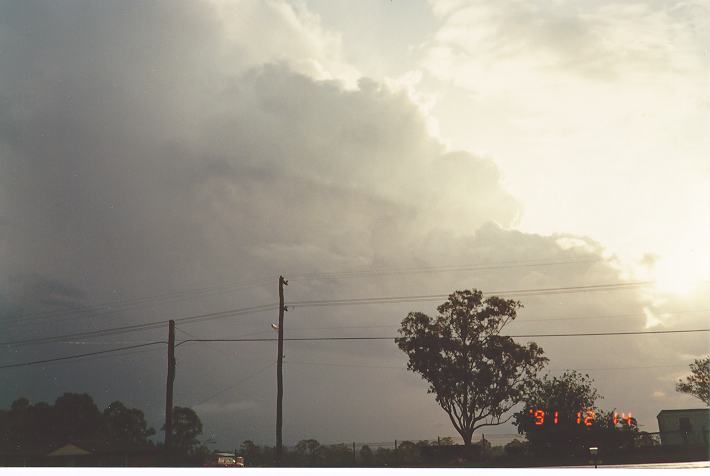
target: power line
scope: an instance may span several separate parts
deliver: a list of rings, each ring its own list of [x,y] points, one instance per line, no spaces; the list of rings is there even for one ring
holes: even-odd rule
[[[668,334],[710,332],[710,328],[704,329],[673,330],[659,331],[640,331],[618,332],[578,333],[546,334],[523,334],[509,335],[504,337],[519,338],[562,337],[581,337],[604,336],[637,335]],[[284,341],[356,341],[379,340],[392,340],[402,338],[402,336],[329,336],[327,337],[294,337],[284,338]],[[276,338],[214,338],[210,339],[188,339],[181,341],[181,343],[190,342],[273,342],[279,340]]]
[[[331,279],[343,279],[355,277],[363,277],[393,275],[443,272],[456,271],[478,271],[482,270],[547,266],[585,264],[598,262],[603,259],[599,257],[594,258],[584,259],[555,260],[553,261],[539,259],[470,265],[452,265],[420,267],[396,268],[376,268],[367,270],[317,273],[289,274],[297,280],[303,278],[309,278],[322,280]]]
[[[238,335],[237,338],[246,337],[256,335],[267,334],[271,334],[275,331],[271,330],[250,332]],[[196,336],[176,327],[176,329],[185,334],[196,339],[200,338]],[[175,345],[176,348],[184,343],[190,343],[187,341],[181,341]],[[220,350],[214,347],[209,347],[216,351]]]
[[[52,358],[11,364],[1,365],[0,369],[4,369],[36,365],[53,362],[63,361],[98,355],[110,353],[119,351],[139,348],[159,344],[168,344],[164,341],[155,341],[147,343],[121,347],[86,353]]]
[[[209,295],[228,293],[240,289],[262,286],[270,284],[272,278],[262,278],[251,281],[238,281],[233,284],[215,285],[123,300],[119,300],[84,306],[73,309],[36,312],[8,322],[3,328],[20,325],[30,325],[47,321],[56,322],[63,322],[141,308],[147,305],[166,304]],[[378,268],[365,270],[313,273],[305,273],[294,275],[297,279],[303,278],[326,279],[343,279],[351,277],[393,275],[456,271],[474,271],[481,270],[580,264],[598,262],[601,258],[548,261],[539,259],[482,264],[399,268]],[[67,319],[51,319],[57,316],[65,316],[70,314],[75,314]]]
[[[710,328],[702,329],[656,331],[611,332],[601,333],[580,333],[558,334],[543,334],[509,335],[510,338],[573,337],[609,336],[632,335],[651,335],[710,332]],[[166,344],[166,341],[154,341],[147,343],[121,347],[99,351],[26,362],[2,365],[0,369],[28,366],[52,362],[74,359],[149,346],[157,344]],[[393,336],[388,337],[380,336],[366,336],[344,337],[330,336],[332,337],[322,337],[284,338],[285,341],[372,341],[393,340],[401,337]],[[180,342],[180,344],[187,342],[276,342],[278,338],[214,338],[212,339],[187,339]]]
[[[16,341],[0,342],[0,346],[11,347],[51,343],[60,344],[75,344],[79,345],[98,344],[111,344],[120,342],[70,341],[63,339],[75,339],[89,337],[101,337],[155,329],[163,325],[168,321],[159,321],[147,324],[135,325],[65,335]],[[200,339],[188,339],[180,341],[178,345],[190,342],[208,342],[213,341],[236,342],[241,341],[245,342],[272,341],[277,339],[224,339],[220,340]],[[207,317],[214,319],[246,314],[248,313],[235,311],[231,312],[226,312],[187,317],[182,319],[189,319]],[[307,340],[311,339],[328,340],[345,339],[349,340],[366,339],[392,339],[396,337],[364,337],[360,338],[354,337],[331,337],[326,338],[290,338],[286,340]],[[353,328],[398,327],[396,326],[331,326],[319,328],[317,327],[296,329],[294,330],[303,330]],[[509,337],[546,337],[573,336],[578,334],[533,334],[529,335],[512,335]],[[684,331],[666,331],[632,332],[626,334],[689,332],[697,332],[706,331],[703,329]],[[579,334],[582,335],[615,335],[615,333],[599,333],[597,334]],[[250,312],[256,312],[270,310],[266,308],[257,310],[249,309]],[[245,335],[262,334],[268,331],[251,333]],[[196,321],[188,321],[191,323]]]
[[[290,365],[306,365],[343,367],[364,368],[390,369],[403,370],[407,370],[406,365],[401,365],[397,366],[391,365],[388,366],[384,365],[349,363],[317,362],[307,361],[291,361],[287,360],[286,363]],[[628,370],[664,368],[687,368],[687,364],[678,365],[674,364],[662,364],[664,365],[640,366],[610,367],[601,368],[597,367],[587,368],[575,368],[575,370],[582,371],[589,371],[593,370],[597,371],[616,370]],[[570,370],[566,368],[550,368],[546,371],[559,371]]]
[[[627,370],[634,369],[632,370],[645,369],[668,368],[688,368],[687,364],[678,365],[674,364],[664,364],[662,365],[640,366],[614,367],[609,367],[601,368],[597,367],[587,368],[576,368],[573,370],[582,371],[589,371],[593,370],[596,371],[619,370]],[[570,369],[548,369],[554,371],[561,371],[568,370]]]
[[[38,344],[52,343],[63,340],[72,339],[79,339],[87,337],[95,337],[128,333],[136,331],[147,330],[162,327],[168,320],[166,320],[147,323],[123,326],[98,330],[44,337],[39,338],[0,342],[0,346],[11,347]]]
[[[109,353],[101,355],[93,356],[89,359],[82,360],[78,358],[70,361],[57,361],[44,363],[43,366],[58,365],[70,363],[88,362],[92,362],[103,359],[112,358],[123,358],[133,356],[140,354],[147,354],[162,350],[154,347],[152,348],[145,348],[137,350],[123,351],[118,351],[114,353]]]
[[[540,334],[518,335],[510,335],[509,337],[523,338],[521,337],[529,338],[536,337],[534,338],[545,337],[579,337],[602,336],[634,335],[661,334],[695,333],[700,332],[710,332],[710,328],[706,328],[704,329],[672,330],[662,331],[640,331],[618,332],[582,333],[560,334]]]
[[[538,322],[555,321],[578,320],[592,320],[615,319],[637,319],[646,317],[646,314],[632,313],[627,313],[625,314],[619,314],[599,316],[573,317],[538,318],[532,319],[522,318],[511,322],[511,324],[515,323]],[[699,310],[667,311],[662,312],[662,314],[670,314],[670,315],[695,313],[710,312],[710,309],[701,309]]]
[[[134,341],[57,341],[52,343],[56,344],[77,345],[107,345],[130,344],[134,344],[149,343],[154,341],[142,340],[136,340]]]
[[[596,320],[614,319],[621,320],[636,320],[647,317],[645,314],[635,313],[626,313],[624,314],[618,314],[598,316],[566,317],[530,318],[519,318],[509,323],[508,325],[544,322],[569,321]],[[365,325],[343,326],[291,327],[292,331],[344,329],[360,329],[383,328],[397,328],[401,324],[390,324],[386,325]],[[682,314],[710,312],[710,309],[702,309],[700,310],[666,311],[662,313],[671,315]]]
[[[162,328],[170,320],[161,320],[151,322],[82,332],[39,338],[0,342],[0,346],[11,347],[29,345],[53,343],[64,340],[71,339],[79,339],[89,337],[101,337]],[[202,314],[175,319],[176,322],[187,323],[191,323],[224,318],[276,309],[276,305],[270,304],[257,306]]]
[[[124,311],[137,309],[147,306],[159,304],[167,304],[200,297],[231,292],[240,289],[265,285],[267,281],[263,279],[256,281],[248,282],[233,286],[229,285],[213,286],[151,296],[146,296],[138,298],[108,302],[80,307],[74,309],[47,311],[30,314],[6,323],[2,328],[14,327],[21,325],[27,325],[40,324],[49,321],[53,323],[64,322],[93,317]],[[67,319],[53,319],[53,317],[69,315],[75,314]]]
[[[214,346],[208,345],[208,349],[215,351],[227,356],[227,357],[232,358],[235,356],[221,349]],[[184,330],[176,326],[175,330],[184,334],[191,338],[199,338],[199,337]],[[176,348],[181,344],[176,344],[175,347]]]
[[[296,361],[286,360],[286,365],[305,365],[326,366],[341,367],[364,368],[391,369],[403,370],[407,370],[406,365],[393,366],[381,365],[369,364],[347,363],[320,362]]]
[[[289,306],[310,307],[323,307],[349,305],[380,304],[387,304],[432,301],[448,298],[449,294],[433,294],[429,295],[418,295],[356,298],[329,300],[315,300],[293,301],[288,303]],[[485,292],[484,295],[510,296],[523,296],[557,294],[628,289],[651,285],[654,281],[645,281],[641,282],[616,283],[550,288],[533,288],[514,290],[505,290]],[[58,340],[111,335],[154,329],[163,326],[169,320],[161,320],[152,322],[63,335],[14,341],[0,342],[0,346],[6,347],[35,344],[51,343]],[[204,314],[175,319],[175,322],[188,323],[234,316],[254,312],[258,312],[277,309],[278,304],[266,304],[249,308],[235,309]]]
[[[227,387],[220,390],[194,404],[189,407],[193,408],[202,404],[234,388],[248,380],[262,373],[277,364],[276,362],[272,362],[267,365],[261,368]]]
[[[504,290],[483,292],[484,295],[509,296],[526,296],[606,291],[632,289],[652,285],[654,281],[640,281],[642,282],[614,283],[548,288],[533,288],[513,290]],[[435,301],[448,298],[450,293],[445,294],[414,295],[354,298],[341,299],[319,300],[289,301],[288,305],[292,307],[323,307],[343,305],[380,304],[402,303],[428,301]]]
[[[626,313],[624,314],[617,314],[597,316],[565,317],[531,318],[520,318],[510,323],[510,325],[519,324],[545,322],[568,321],[595,320],[616,319],[620,320],[624,319],[635,320],[646,317],[646,314],[634,313]],[[393,324],[389,325],[364,325],[342,326],[323,326],[293,327],[292,331],[322,330],[343,329],[363,329],[386,328],[397,328],[400,324]],[[141,343],[145,341],[73,341],[54,341],[51,343],[60,344],[83,345],[116,344]],[[662,313],[671,315],[710,312],[710,308],[697,310],[665,311]],[[260,331],[243,334],[240,337],[270,333],[273,331],[268,330],[266,331]],[[190,337],[197,338],[195,335],[191,334],[183,329],[176,327],[176,330],[185,334]]]

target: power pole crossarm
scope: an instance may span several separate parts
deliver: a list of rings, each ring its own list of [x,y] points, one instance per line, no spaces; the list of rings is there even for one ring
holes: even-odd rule
[[[283,329],[284,313],[286,309],[284,302],[284,291],[283,287],[289,283],[281,276],[279,276],[279,313],[278,336],[277,374],[277,396],[276,437],[276,452],[275,456],[276,462],[276,466],[281,466],[282,452],[282,425],[283,421],[282,417],[283,399],[283,377],[282,372],[283,350]]]

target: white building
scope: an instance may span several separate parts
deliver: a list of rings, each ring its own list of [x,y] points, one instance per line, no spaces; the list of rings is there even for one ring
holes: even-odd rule
[[[707,445],[710,438],[710,408],[698,409],[662,410],[657,416],[659,428],[661,435],[661,441],[663,445]]]

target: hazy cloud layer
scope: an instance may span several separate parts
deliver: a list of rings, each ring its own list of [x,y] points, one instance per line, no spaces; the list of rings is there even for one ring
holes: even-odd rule
[[[8,340],[115,326],[274,302],[278,274],[290,278],[287,300],[446,293],[473,286],[492,291],[616,282],[624,276],[615,261],[595,240],[563,234],[544,236],[515,232],[523,207],[503,186],[495,162],[464,151],[451,152],[427,132],[426,118],[405,92],[362,77],[340,57],[338,36],[325,30],[309,11],[278,2],[240,2],[232,7],[210,2],[21,3],[0,7],[0,193],[0,311]],[[404,356],[389,342],[293,343],[286,344],[286,440],[359,441],[433,437],[454,432],[420,379],[404,371]],[[187,344],[179,348],[175,403],[201,409],[206,431],[226,447],[248,438],[261,442],[272,442],[275,345],[255,344]],[[609,370],[594,374],[610,406],[634,411],[650,427],[659,408],[646,405],[652,394],[666,406],[684,401],[673,394],[672,377],[686,364],[686,353],[699,354],[708,349],[705,337],[670,340],[616,337],[596,340],[539,340],[551,359],[551,369],[639,366],[638,373]],[[147,411],[149,420],[159,428],[164,388],[164,352],[150,349],[123,356],[4,371],[0,376],[3,406],[19,395],[51,401],[63,391],[88,391],[103,405],[117,398]],[[703,319],[696,314],[668,314],[689,305],[634,291],[525,297],[526,308],[510,333],[635,330],[661,326],[689,327]],[[292,308],[287,315],[288,335],[392,335],[408,310],[433,311],[433,303],[323,308]],[[52,345],[7,349],[3,363],[91,350],[165,337],[162,330]],[[179,337],[270,336],[275,312],[180,326]],[[585,258],[585,263],[438,272],[422,269],[433,266],[566,261]],[[379,269],[380,273],[350,277],[307,277],[306,273]],[[65,313],[72,306],[114,302],[88,313]],[[206,287],[210,292],[192,296],[174,292]],[[656,365],[679,365],[661,376]],[[385,273],[400,268],[416,268],[419,272]],[[155,297],[145,302],[128,301],[145,296]]]

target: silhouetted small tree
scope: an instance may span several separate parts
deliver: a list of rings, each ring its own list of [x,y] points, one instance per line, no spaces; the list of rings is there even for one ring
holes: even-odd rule
[[[246,466],[259,466],[263,464],[262,457],[262,453],[260,447],[256,445],[253,441],[249,440],[244,440],[240,446],[240,455],[244,457]]]
[[[331,467],[341,467],[352,466],[353,456],[352,450],[348,445],[340,443],[342,444],[337,444],[324,446],[320,446],[319,451],[322,456],[323,465]]]
[[[296,452],[300,457],[302,464],[310,466],[316,466],[318,462],[320,454],[319,454],[321,445],[316,439],[306,439],[298,442],[296,446]]]
[[[600,397],[593,385],[593,381],[589,376],[573,371],[566,371],[560,376],[551,377],[547,375],[532,381],[522,410],[514,415],[514,421],[520,434],[524,434],[530,445],[531,450],[537,454],[554,453],[560,455],[567,455],[582,452],[584,444],[584,436],[588,431],[585,425],[577,424],[576,417],[578,412],[594,411],[598,413],[595,404]],[[534,411],[544,411],[544,417],[535,417]],[[558,412],[557,424],[553,424],[554,412]]]
[[[359,455],[362,466],[371,467],[374,463],[374,454],[371,449],[368,445],[363,445],[359,451]]]
[[[203,426],[199,417],[193,409],[185,407],[174,407],[172,419],[173,427],[173,444],[175,449],[187,455],[192,455],[199,446],[200,442],[197,437],[202,434]]]
[[[410,441],[405,440],[400,443],[398,447],[398,464],[401,466],[410,466],[418,464],[422,461],[420,453],[420,446]]]
[[[504,447],[504,453],[508,456],[513,457],[517,457],[521,456],[525,453],[527,449],[527,445],[519,440],[515,439],[507,443]]]
[[[393,450],[387,448],[379,447],[375,452],[375,458],[376,466],[386,466],[384,467],[393,466],[396,464],[396,458]]]

